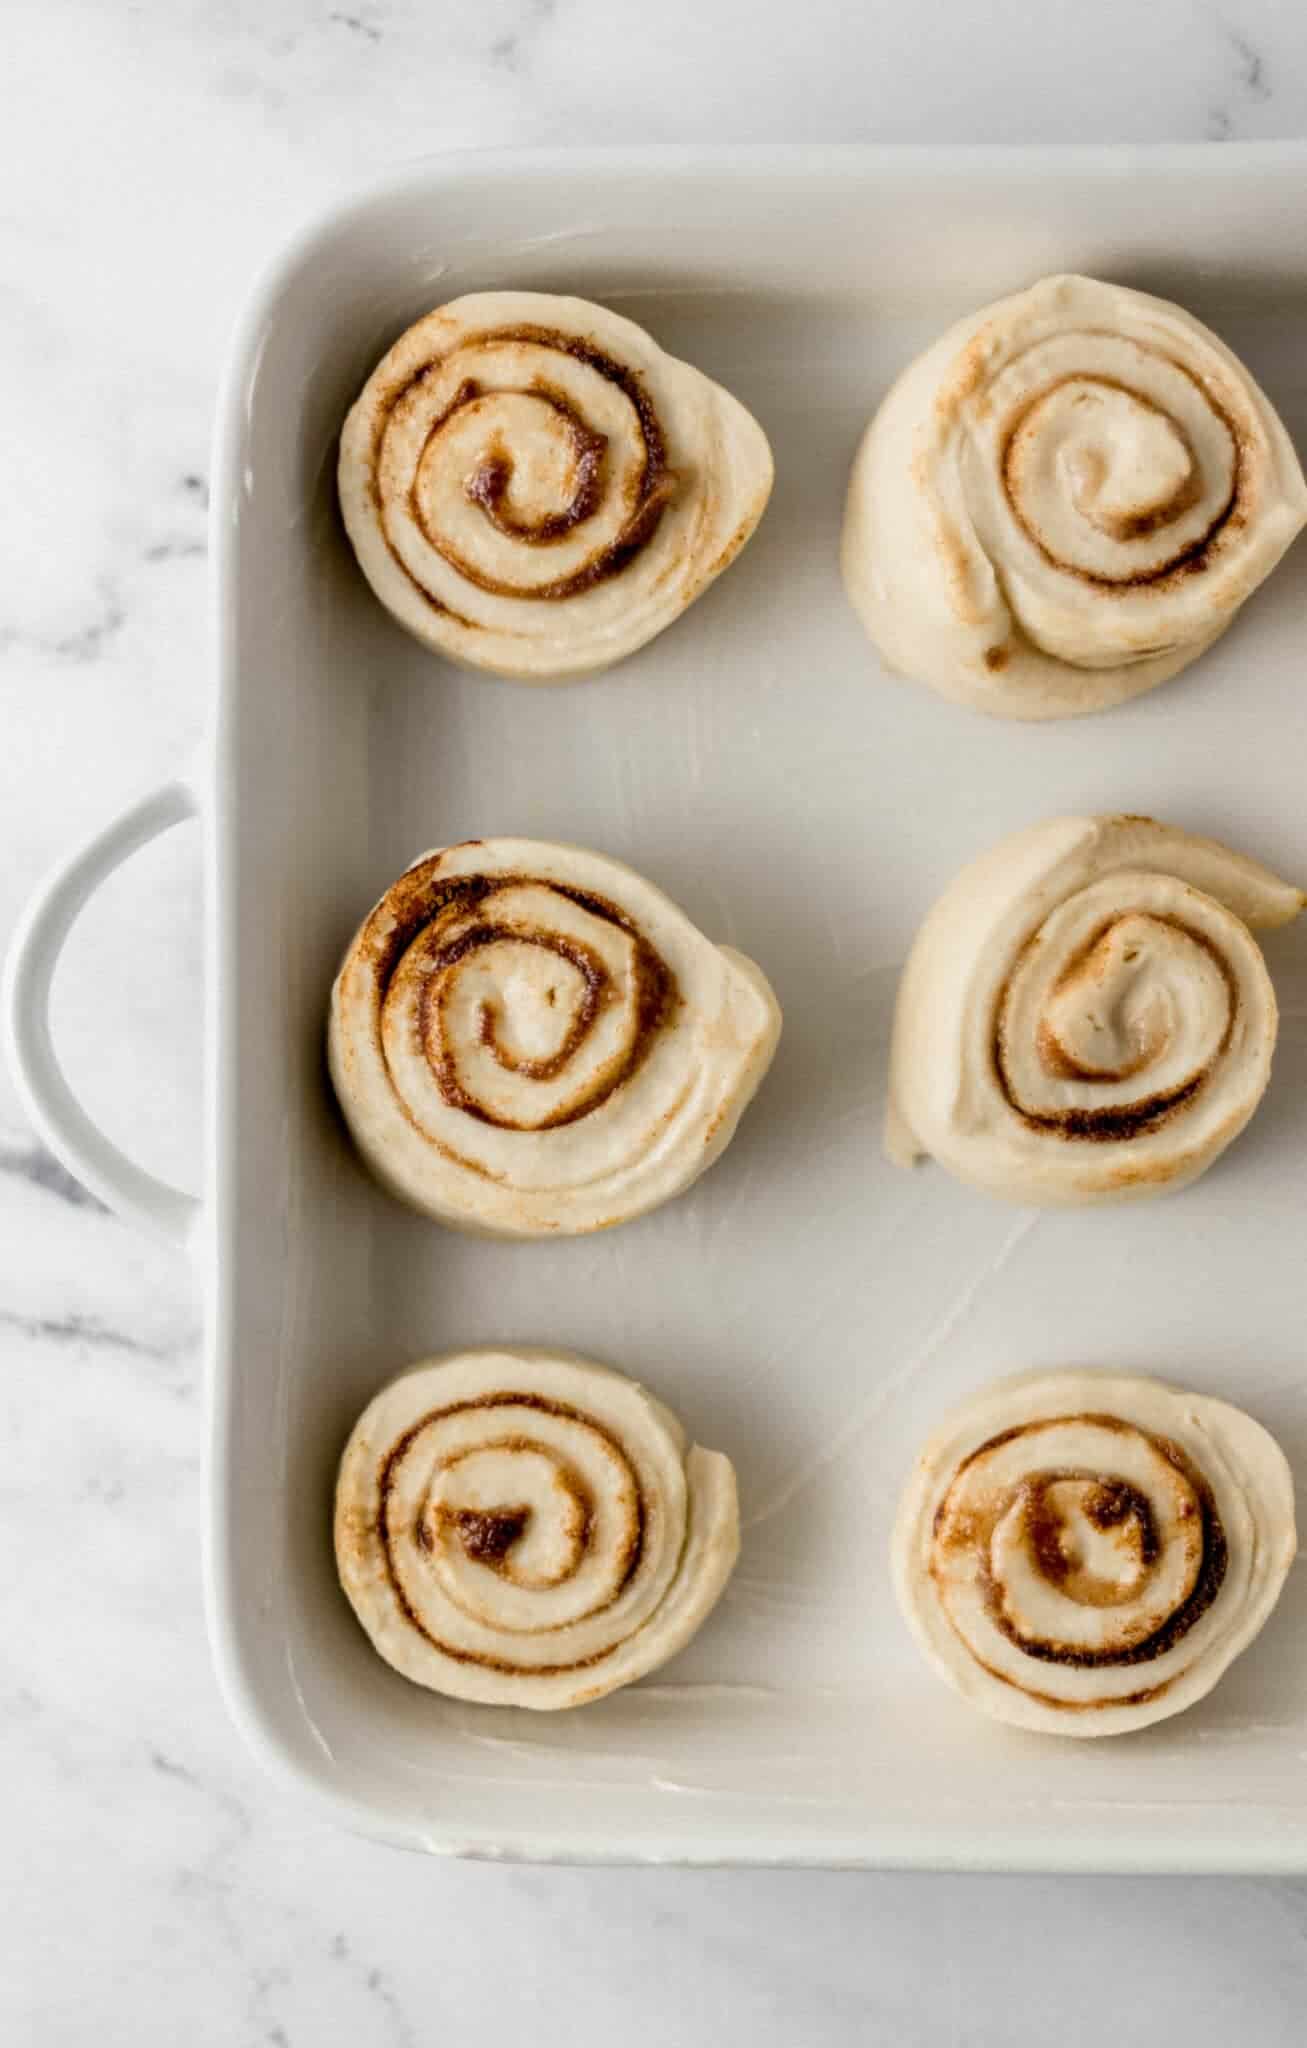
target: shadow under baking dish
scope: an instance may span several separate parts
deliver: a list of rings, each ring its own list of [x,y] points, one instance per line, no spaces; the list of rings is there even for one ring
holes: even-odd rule
[[[1146,809],[1295,871],[1307,869],[1302,807],[1304,550],[1299,549],[1194,673],[1104,718],[1040,728],[988,723],[881,673],[842,596],[836,564],[843,491],[855,439],[895,373],[952,318],[1053,268],[1083,267],[1178,294],[1241,352],[1307,447],[1307,292],[1298,203],[1305,152],[774,153],[454,159],[415,169],[332,218],[289,257],[253,307],[223,405],[215,512],[221,657],[211,861],[216,1046],[211,1061],[211,1602],[218,1668],[250,1739],[357,1824],[408,1844],[486,1854],[1107,1868],[1307,1868],[1307,1582],[1299,1569],[1263,1638],[1202,1708],[1139,1737],[1099,1745],[1024,1738],[972,1715],[923,1668],[894,1611],[885,1557],[897,1491],[918,1442],[951,1402],[1000,1372],[1085,1361],[1159,1373],[1247,1405],[1307,1472],[1301,1268],[1307,1121],[1307,938],[1291,930],[1267,946],[1285,1009],[1277,1071],[1256,1124],[1205,1181],[1173,1202],[1041,1217],[972,1196],[936,1171],[896,1172],[879,1153],[887,1042],[896,973],[921,914],[963,861],[1019,824],[1064,810]],[[406,1213],[369,1184],[340,1133],[322,1066],[322,1023],[336,960],[365,909],[413,856],[436,843],[501,831],[577,841],[626,858],[773,978],[787,1021],[776,1065],[726,1157],[684,1200],[602,1237],[524,1247],[462,1238]],[[773,439],[779,477],[769,513],[736,566],[666,635],[606,678],[552,691],[459,675],[404,637],[354,569],[333,505],[334,434],[379,352],[415,316],[458,291],[511,284],[602,296],[739,394]],[[334,1464],[356,1414],[383,1379],[427,1353],[496,1340],[568,1345],[640,1376],[739,1468],[745,1529],[737,1577],[698,1641],[657,1679],[568,1716],[538,1716],[448,1703],[404,1683],[374,1656],[336,1587],[329,1529]]]

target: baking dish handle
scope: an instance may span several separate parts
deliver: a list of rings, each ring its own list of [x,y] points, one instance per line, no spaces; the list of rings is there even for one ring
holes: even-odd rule
[[[201,1208],[196,1198],[167,1184],[132,1161],[98,1129],[76,1099],[58,1062],[50,1034],[49,1005],[54,972],[68,934],[84,905],[112,872],[134,852],[171,827],[198,814],[198,795],[188,782],[178,779],[148,792],[57,867],[31,899],[14,932],[5,966],[3,1011],[9,1063],[24,1107],[42,1140],[79,1181],[125,1219],[174,1244],[189,1248]]]

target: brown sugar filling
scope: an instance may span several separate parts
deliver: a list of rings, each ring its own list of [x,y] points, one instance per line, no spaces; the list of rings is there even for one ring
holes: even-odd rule
[[[1058,555],[1025,517],[1013,472],[1015,442],[1029,414],[1059,388],[1071,383],[1094,383],[1124,392],[1132,401],[1160,414],[1164,409],[1117,379],[1074,370],[1046,385],[1028,399],[1008,428],[999,459],[1005,500],[1022,531],[1049,565],[1109,594],[1145,587],[1156,588],[1205,571],[1226,527],[1238,523],[1237,514],[1244,487],[1248,448],[1247,435],[1208,387],[1182,363],[1160,351],[1153,351],[1195,388],[1229,434],[1234,455],[1230,493],[1201,536],[1152,569],[1115,577],[1089,572]],[[1123,539],[1146,537],[1189,509],[1196,500],[1195,494],[1183,489],[1173,502],[1141,517]]]
[[[1186,1636],[1219,1595],[1228,1567],[1228,1543],[1210,1486],[1184,1451],[1171,1439],[1141,1431],[1149,1445],[1182,1475],[1196,1499],[1201,1523],[1199,1562],[1189,1594],[1141,1641],[1095,1650],[1025,1635],[1009,1618],[988,1560],[993,1529],[1014,1498],[1011,1488],[983,1514],[960,1516],[950,1539],[949,1501],[960,1477],[973,1463],[1011,1441],[1054,1427],[1081,1425],[1123,1433],[1134,1428],[1116,1417],[1091,1413],[1017,1426],[989,1438],[960,1464],[951,1488],[935,1513],[934,1536],[935,1550],[960,1549],[975,1560],[977,1578],[991,1623],[1025,1656],[1036,1662],[1081,1669],[1118,1669],[1145,1665],[1163,1656]],[[1093,1480],[1095,1489],[1084,1508],[1093,1525],[1108,1529],[1132,1520],[1140,1562],[1149,1570],[1158,1562],[1159,1548],[1154,1517],[1145,1495],[1130,1482],[1110,1473],[1081,1473],[1049,1468],[1026,1474],[1017,1490],[1030,1490],[1034,1509],[1026,1535],[1031,1555],[1049,1582],[1060,1587],[1071,1570],[1059,1544],[1054,1514],[1040,1511],[1048,1487],[1062,1479]],[[1025,1687],[1017,1679],[986,1664],[984,1668],[1003,1682],[1048,1704],[1082,1710],[1087,1706],[1116,1706],[1154,1697],[1162,1688],[1120,1699],[1068,1703]]]
[[[406,500],[409,515],[428,543],[463,580],[489,594],[550,603],[576,596],[621,573],[652,539],[679,479],[668,466],[665,440],[655,406],[640,376],[586,339],[541,326],[523,325],[474,335],[456,345],[460,356],[519,342],[558,352],[577,360],[623,393],[635,413],[642,456],[623,522],[615,537],[573,571],[528,589],[484,574],[455,551],[424,519],[417,480],[434,440],[465,407],[491,395],[473,378],[466,378],[432,426],[414,468]],[[570,399],[542,379],[533,379],[522,391],[548,405],[559,415],[573,448],[572,494],[565,508],[538,521],[519,520],[507,503],[514,469],[511,449],[495,443],[463,485],[468,499],[479,507],[494,528],[530,548],[554,546],[592,518],[602,502],[608,439],[587,424]],[[423,584],[399,554],[387,528],[386,505],[380,486],[381,450],[392,413],[407,392],[441,370],[443,358],[435,358],[410,375],[378,409],[371,458],[372,493],[382,534],[393,560],[426,603],[471,628],[477,623],[453,612]]]
[[[1202,1090],[1215,1066],[1227,1051],[1239,1012],[1238,989],[1228,965],[1207,936],[1175,917],[1151,911],[1145,913],[1153,921],[1170,925],[1211,956],[1229,992],[1227,1024],[1213,1062],[1172,1089],[1148,1094],[1133,1103],[1039,1111],[1022,1102],[1008,1069],[1006,1033],[1003,1021],[1010,991],[1032,949],[1041,941],[1037,932],[1022,949],[999,992],[995,1006],[993,1059],[998,1083],[1010,1108],[1027,1126],[1071,1140],[1117,1142],[1148,1134],[1160,1128]],[[1042,1026],[1038,1049],[1045,1068],[1058,1075],[1106,1083],[1126,1079],[1143,1069],[1154,1055],[1145,1055],[1114,1073],[1091,1071],[1077,1065]],[[1096,929],[1067,964],[1055,985],[1054,994],[1072,981],[1117,920],[1109,917]]]
[[[384,1062],[381,1016],[387,992],[402,959],[414,943],[423,943],[428,957],[418,1008],[417,1026],[422,1053],[444,1101],[480,1121],[513,1130],[556,1128],[590,1114],[631,1079],[674,1014],[680,999],[675,976],[659,953],[615,904],[599,895],[521,873],[498,876],[441,876],[439,853],[399,878],[366,923],[355,952],[373,978],[375,1027]],[[584,993],[558,1051],[543,1060],[523,1059],[500,1044],[492,1010],[482,1008],[480,1038],[503,1068],[542,1081],[557,1079],[576,1055],[614,991],[603,961],[580,942],[558,933],[525,931],[496,922],[492,911],[479,922],[464,923],[497,893],[521,887],[545,888],[624,932],[632,942],[634,1019],[624,1053],[597,1076],[592,1087],[542,1122],[526,1124],[490,1112],[463,1088],[443,1037],[442,1008],[452,971],[473,953],[502,941],[537,946],[558,955],[580,974]],[[440,928],[458,923],[463,927],[442,943]]]
[[[430,1411],[405,1431],[381,1462],[378,1477],[377,1537],[391,1594],[406,1623],[434,1649],[455,1661],[505,1673],[548,1678],[591,1667],[614,1654],[616,1643],[586,1657],[552,1664],[517,1664],[510,1658],[474,1651],[444,1642],[427,1627],[406,1593],[396,1564],[395,1547],[406,1531],[392,1520],[392,1499],[398,1465],[424,1430],[451,1416],[505,1406],[523,1408],[574,1422],[603,1439],[623,1463],[631,1479],[635,1504],[619,1564],[618,1582],[609,1598],[591,1610],[586,1619],[606,1611],[620,1598],[641,1563],[651,1509],[618,1438],[596,1419],[569,1405],[546,1397],[506,1389]],[[528,1510],[508,1508],[494,1512],[457,1511],[460,1539],[472,1557],[463,1520],[468,1517],[473,1546],[484,1536],[491,1547],[488,1555],[473,1560],[495,1570],[525,1528]],[[591,1541],[593,1525],[588,1518],[580,1536],[582,1555]],[[418,1548],[430,1555],[430,1538],[418,1539]]]

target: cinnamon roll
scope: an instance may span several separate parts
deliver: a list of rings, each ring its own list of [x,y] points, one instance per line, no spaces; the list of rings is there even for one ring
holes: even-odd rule
[[[955,325],[899,378],[869,426],[854,463],[844,531],[843,568],[850,599],[888,665],[958,701],[1001,716],[1042,720],[1104,709],[1172,677],[1214,642],[1307,521],[1307,483],[1284,427],[1252,376],[1218,337],[1179,307],[1139,292],[1075,276],[1050,278]]]
[[[340,447],[339,494],[345,525],[365,575],[383,604],[421,641],[465,666],[527,681],[560,681],[610,667],[660,633],[727,567],[754,531],[770,494],[774,466],[763,430],[741,404],[704,374],[667,354],[634,322],[584,300],[526,292],[490,292],[460,298],[432,312],[401,336],[375,370],[346,419]]]
[[[1019,1727],[1080,1737],[1121,1734],[1178,1713],[1204,1696],[1268,1620],[1296,1552],[1293,1479],[1283,1454],[1265,1429],[1235,1407],[1143,1377],[1084,1371],[1029,1375],[1000,1382],[963,1404],[926,1443],[899,1507],[893,1543],[895,1590],[910,1628],[931,1663],[973,1706]]]
[[[1307,896],[1245,856],[1143,817],[1055,819],[1008,838],[963,870],[927,916],[913,945],[899,988],[891,1051],[887,1150],[900,1165],[929,1154],[964,1181],[1028,1204],[1072,1204],[1146,1196],[1190,1182],[1216,1159],[1250,1119],[1268,1083],[1277,1027],[1276,999],[1253,929],[1284,924],[1300,914]]]
[[[556,1710],[594,1700],[651,1672],[685,1646],[711,1611],[730,1576],[739,1548],[736,1476],[726,1456],[687,1445],[684,1429],[664,1406],[623,1374],[579,1358],[542,1350],[482,1351],[424,1362],[387,1386],[362,1414],[342,1457],[336,1494],[335,1545],[340,1581],[372,1644],[389,1664],[418,1684],[459,1699]]]
[[[410,1204],[450,1225],[515,1239],[598,1230],[638,1216],[688,1187],[723,1151],[770,1062],[780,1031],[780,1009],[762,972],[744,956],[709,942],[661,892],[620,863],[573,847],[497,838],[423,855],[386,893],[357,932],[334,985],[329,1026],[329,1065],[337,1095],[359,1150],[382,1182]]]

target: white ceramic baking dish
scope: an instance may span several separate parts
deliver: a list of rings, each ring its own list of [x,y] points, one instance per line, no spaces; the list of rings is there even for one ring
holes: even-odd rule
[[[1139,1736],[1098,1745],[1025,1737],[974,1717],[921,1666],[892,1605],[885,1558],[893,1501],[916,1443],[949,1403],[998,1372],[1083,1361],[1150,1370],[1241,1401],[1272,1428],[1307,1475],[1303,1260],[1307,1125],[1307,936],[1289,931],[1267,945],[1285,1008],[1276,1077],[1254,1128],[1200,1185],[1172,1201],[1105,1213],[1022,1214],[880,1157],[886,1043],[896,972],[919,916],[962,860],[1040,814],[1088,808],[1151,810],[1305,873],[1303,548],[1192,675],[1100,720],[1038,728],[987,723],[879,672],[838,588],[836,538],[854,438],[899,366],[956,314],[1052,269],[1083,268],[1182,297],[1242,351],[1307,447],[1307,148],[1088,152],[773,150],[459,156],[406,168],[312,227],[261,284],[242,325],[219,413],[213,519],[218,667],[212,748],[199,780],[155,792],[65,868],[28,914],[11,959],[10,1029],[17,1070],[47,1141],[102,1197],[194,1248],[208,1303],[208,1584],[215,1659],[232,1712],[261,1756],[351,1824],[414,1847],[502,1856],[1111,1869],[1307,1870],[1307,1574],[1299,1567],[1266,1634],[1201,1708]],[[601,1238],[537,1246],[471,1241],[412,1217],[371,1187],[342,1139],[322,1072],[323,1011],[338,954],[364,908],[418,850],[487,831],[572,839],[621,855],[664,885],[708,931],[763,961],[787,1010],[780,1058],[728,1156],[685,1200]],[[741,395],[775,443],[774,504],[741,561],[673,630],[606,679],[545,692],[455,674],[403,637],[370,595],[342,543],[333,500],[334,440],[347,402],[382,349],[412,317],[455,292],[501,284],[570,290],[612,301]],[[383,1379],[423,1353],[500,1338],[573,1346],[640,1375],[739,1464],[746,1530],[739,1574],[711,1625],[661,1679],[558,1718],[448,1704],[408,1685],[377,1660],[336,1589],[328,1528],[334,1463],[355,1414]],[[94,1132],[60,1080],[44,1024],[52,960],[79,903],[132,847],[197,809],[208,841],[208,1170],[199,1204],[143,1175]]]

